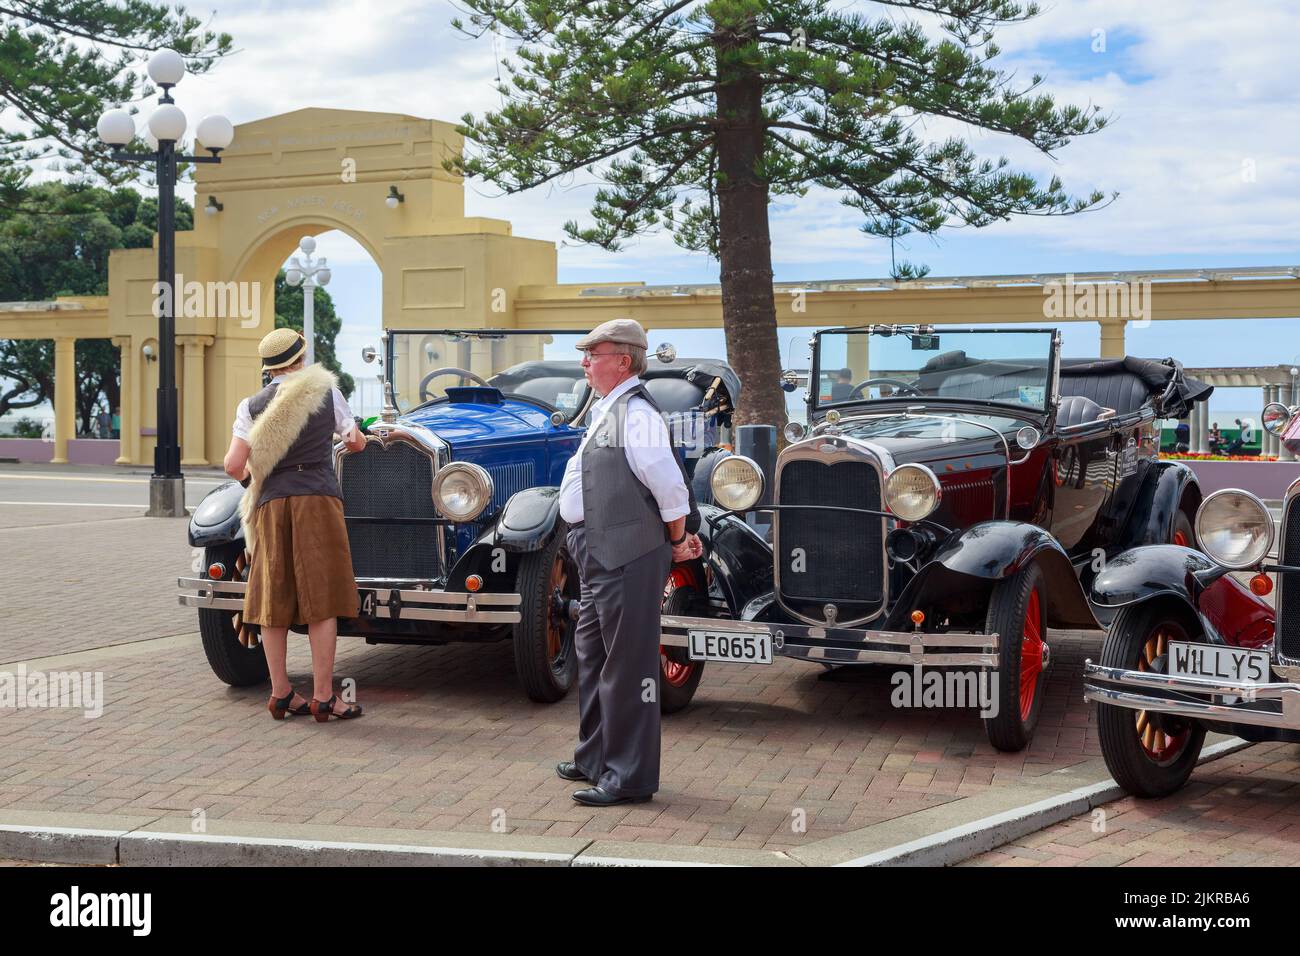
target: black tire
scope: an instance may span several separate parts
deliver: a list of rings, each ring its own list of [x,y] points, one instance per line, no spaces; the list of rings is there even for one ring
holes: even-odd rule
[[[1046,596],[1042,572],[1037,563],[1030,563],[1012,576],[997,583],[991,593],[986,619],[986,633],[998,633],[999,665],[997,671],[996,712],[993,717],[984,719],[986,734],[991,744],[998,750],[1012,752],[1023,750],[1031,739],[1040,714],[1045,690],[1046,669],[1042,667],[1035,677],[1027,707],[1023,699],[1022,653],[1029,613],[1035,605],[1039,640],[1046,641]]]
[[[215,609],[199,608],[198,613],[200,633],[205,655],[215,675],[226,684],[236,687],[250,686],[267,681],[269,676],[264,650],[260,642],[250,649],[240,642],[235,620],[239,612]],[[235,573],[236,563],[243,554],[244,546],[242,541],[234,544],[205,548],[203,576],[207,576],[207,568],[219,561],[227,568],[227,578]]]
[[[661,646],[659,674],[659,698],[661,714],[671,714],[681,711],[691,703],[700,682],[705,666],[705,661],[690,661],[687,649],[675,647],[670,648]],[[662,605],[662,614],[688,616],[697,593],[694,587],[687,585],[676,585],[669,591]]]
[[[1118,784],[1129,793],[1142,798],[1159,798],[1174,793],[1184,785],[1197,764],[1206,733],[1204,725],[1194,720],[1099,703],[1097,713],[1100,744],[1107,768]],[[1147,647],[1152,638],[1166,640],[1196,640],[1201,632],[1190,615],[1164,602],[1156,601],[1122,608],[1116,616],[1104,641],[1101,659],[1102,666],[1132,669],[1148,666]],[[1162,752],[1167,748],[1158,746],[1181,734],[1186,735],[1179,748],[1160,759],[1149,752],[1142,736],[1153,731],[1162,736],[1149,742]],[[1153,666],[1162,669],[1158,652]]]
[[[1171,534],[1170,543],[1181,544],[1186,547],[1196,548],[1196,540],[1192,521],[1184,510],[1180,509],[1176,513]],[[1179,541],[1180,534],[1183,538]]]
[[[580,595],[579,572],[566,544],[567,527],[561,522],[549,543],[540,550],[524,554],[520,561],[517,584],[522,598],[520,622],[513,631],[514,656],[517,675],[528,697],[537,702],[552,703],[564,698],[577,679],[577,657],[574,642],[575,622],[563,615],[553,600],[554,589],[559,586],[565,598],[577,599]]]

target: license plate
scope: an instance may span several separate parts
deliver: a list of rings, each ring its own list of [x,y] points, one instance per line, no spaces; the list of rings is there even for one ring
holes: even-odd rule
[[[377,602],[376,591],[372,589],[358,589],[359,605],[358,617],[375,617]]]
[[[1170,673],[1175,675],[1200,677],[1246,684],[1259,684],[1268,682],[1270,677],[1270,657],[1266,651],[1244,649],[1193,643],[1171,642],[1169,646]]]
[[[688,649],[690,660],[696,660],[735,663],[772,664],[772,641],[770,635],[708,630],[690,630],[688,634],[689,645]]]

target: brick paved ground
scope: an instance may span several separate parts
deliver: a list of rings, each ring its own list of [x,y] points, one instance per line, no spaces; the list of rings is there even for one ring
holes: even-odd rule
[[[0,664],[196,630],[194,614],[176,603],[174,578],[190,571],[192,550],[185,537],[186,519],[146,519],[127,509],[25,506],[0,508]]]
[[[822,669],[783,660],[767,668],[710,665],[693,706],[664,722],[662,790],[651,804],[592,811],[573,804],[552,766],[570,756],[576,725],[576,695],[553,706],[530,703],[516,685],[510,646],[369,647],[355,638],[341,641],[337,675],[355,679],[368,714],[358,722],[318,725],[302,718],[273,723],[264,710],[266,688],[230,689],[213,677],[200,648],[193,611],[175,605],[174,577],[189,571],[190,555],[182,521],[133,518],[88,519],[64,509],[43,527],[0,530],[0,663],[79,651],[59,668],[102,671],[107,701],[103,717],[89,720],[70,710],[0,710],[0,809],[171,815],[202,809],[210,819],[468,831],[504,830],[508,832],[758,849],[797,846],[1083,762],[1100,754],[1078,677],[1082,657],[1099,653],[1100,633],[1054,634],[1054,666],[1036,740],[1023,754],[998,754],[988,746],[975,711],[895,710],[889,704],[889,674],[881,669],[821,680]],[[310,688],[307,641],[293,638],[290,669],[299,688]],[[792,832],[792,811],[806,811],[807,832]],[[47,598],[29,587],[34,580],[61,590]],[[143,639],[100,652],[88,649]]]
[[[1090,813],[1066,821],[967,861],[968,866],[1159,866],[1300,866],[1300,747],[1294,744],[1259,744],[1203,766],[1197,770],[1186,788],[1168,799],[1149,801],[1126,798],[1104,806],[1100,819]]]

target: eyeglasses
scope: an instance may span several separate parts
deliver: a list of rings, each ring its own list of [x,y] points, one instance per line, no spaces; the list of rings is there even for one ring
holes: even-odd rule
[[[593,361],[601,357],[626,355],[626,353],[614,351],[600,352],[596,352],[587,350],[583,350],[584,360]]]

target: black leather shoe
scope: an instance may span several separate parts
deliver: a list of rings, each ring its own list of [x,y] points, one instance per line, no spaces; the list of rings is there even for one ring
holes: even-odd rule
[[[558,777],[565,780],[572,781],[589,780],[574,762],[564,761],[556,765],[556,773]]]
[[[577,791],[572,794],[572,799],[578,803],[589,806],[600,807],[612,806],[627,803],[642,803],[647,802],[651,799],[651,795],[637,796],[616,796],[608,792],[599,786],[595,786],[590,788]]]

